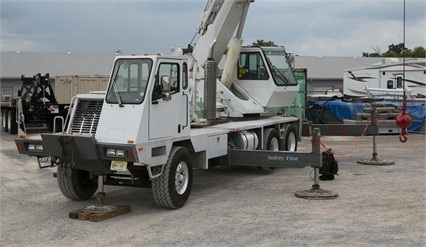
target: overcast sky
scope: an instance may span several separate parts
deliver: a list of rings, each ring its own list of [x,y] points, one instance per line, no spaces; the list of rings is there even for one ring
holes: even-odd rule
[[[169,53],[170,47],[175,44],[185,48],[193,37],[198,26],[206,0],[64,0],[0,0],[1,16],[1,51],[60,52],[113,52],[120,50],[126,53]],[[255,0],[250,7],[243,35],[245,45],[260,39],[274,42],[279,45],[284,45],[289,52],[305,56],[361,56],[363,51],[373,52],[373,47],[379,47],[383,53],[388,50],[388,45],[403,43],[403,0]],[[426,45],[426,6],[424,0],[406,0],[406,47],[411,48]]]

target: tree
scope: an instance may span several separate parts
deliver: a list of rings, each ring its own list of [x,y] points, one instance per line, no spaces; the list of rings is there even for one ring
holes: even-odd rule
[[[363,52],[362,55],[364,57],[379,57],[381,56],[381,52],[380,47],[376,46],[373,46],[374,53]]]
[[[272,41],[265,41],[262,39],[258,40],[255,41],[257,42],[253,42],[252,45],[255,46],[261,46],[271,47],[275,47],[279,46],[277,45]]]
[[[426,47],[418,46],[414,48],[413,47],[412,53],[412,57],[424,58],[426,57],[426,53],[425,48]]]
[[[425,48],[421,46],[417,46],[412,50],[405,47],[404,43],[401,43],[397,44],[392,44],[388,46],[388,50],[384,53],[380,53],[380,48],[376,47],[373,47],[374,53],[362,52],[362,56],[365,57],[413,57],[424,58],[425,56]]]
[[[388,46],[388,52],[390,52],[400,54],[406,49],[404,43],[402,43],[395,45],[396,44],[392,44]]]

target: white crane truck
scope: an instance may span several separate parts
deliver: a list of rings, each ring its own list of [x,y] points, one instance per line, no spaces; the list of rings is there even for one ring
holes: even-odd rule
[[[64,196],[73,200],[86,200],[92,197],[100,184],[147,187],[151,187],[156,203],[165,208],[180,208],[186,203],[192,187],[193,169],[207,169],[216,165],[245,165],[269,168],[282,166],[283,160],[291,163],[285,166],[304,167],[315,163],[321,165],[321,155],[302,155],[296,152],[299,135],[300,120],[293,116],[270,114],[277,110],[289,107],[298,91],[297,83],[283,47],[242,47],[241,35],[249,6],[254,0],[208,0],[198,30],[199,35],[197,43],[189,49],[174,48],[171,55],[116,56],[107,91],[104,96],[87,94],[76,96],[72,101],[63,132],[47,133],[35,138],[22,136],[15,139],[19,152],[38,157],[51,157],[52,165],[57,165],[57,179],[59,187]],[[223,66],[218,66],[215,61],[219,61],[225,56]]]

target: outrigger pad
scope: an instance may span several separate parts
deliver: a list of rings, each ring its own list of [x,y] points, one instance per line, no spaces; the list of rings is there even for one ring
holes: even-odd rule
[[[128,205],[114,205],[116,206],[104,205],[100,206],[96,205],[92,205],[69,213],[69,218],[73,219],[86,220],[93,222],[98,222],[115,217],[121,215],[128,213],[131,211],[131,207]]]
[[[383,160],[372,158],[373,159],[359,160],[358,159],[357,163],[365,165],[382,166],[391,165],[395,164],[395,162],[388,160]]]
[[[330,191],[321,189],[319,188],[315,188],[313,187],[312,189],[295,192],[295,196],[299,198],[314,200],[323,200],[334,199],[338,197],[338,194]]]

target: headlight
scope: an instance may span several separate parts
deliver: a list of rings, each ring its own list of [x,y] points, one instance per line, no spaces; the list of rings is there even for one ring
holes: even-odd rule
[[[116,156],[124,157],[125,155],[125,151],[123,150],[116,150]]]
[[[106,152],[106,156],[115,156],[116,154],[115,149],[107,149]]]
[[[37,151],[42,152],[43,150],[43,146],[40,144],[28,144],[28,150],[31,151]]]
[[[106,156],[111,157],[125,157],[125,152],[126,154],[125,150],[115,149],[106,149]]]

